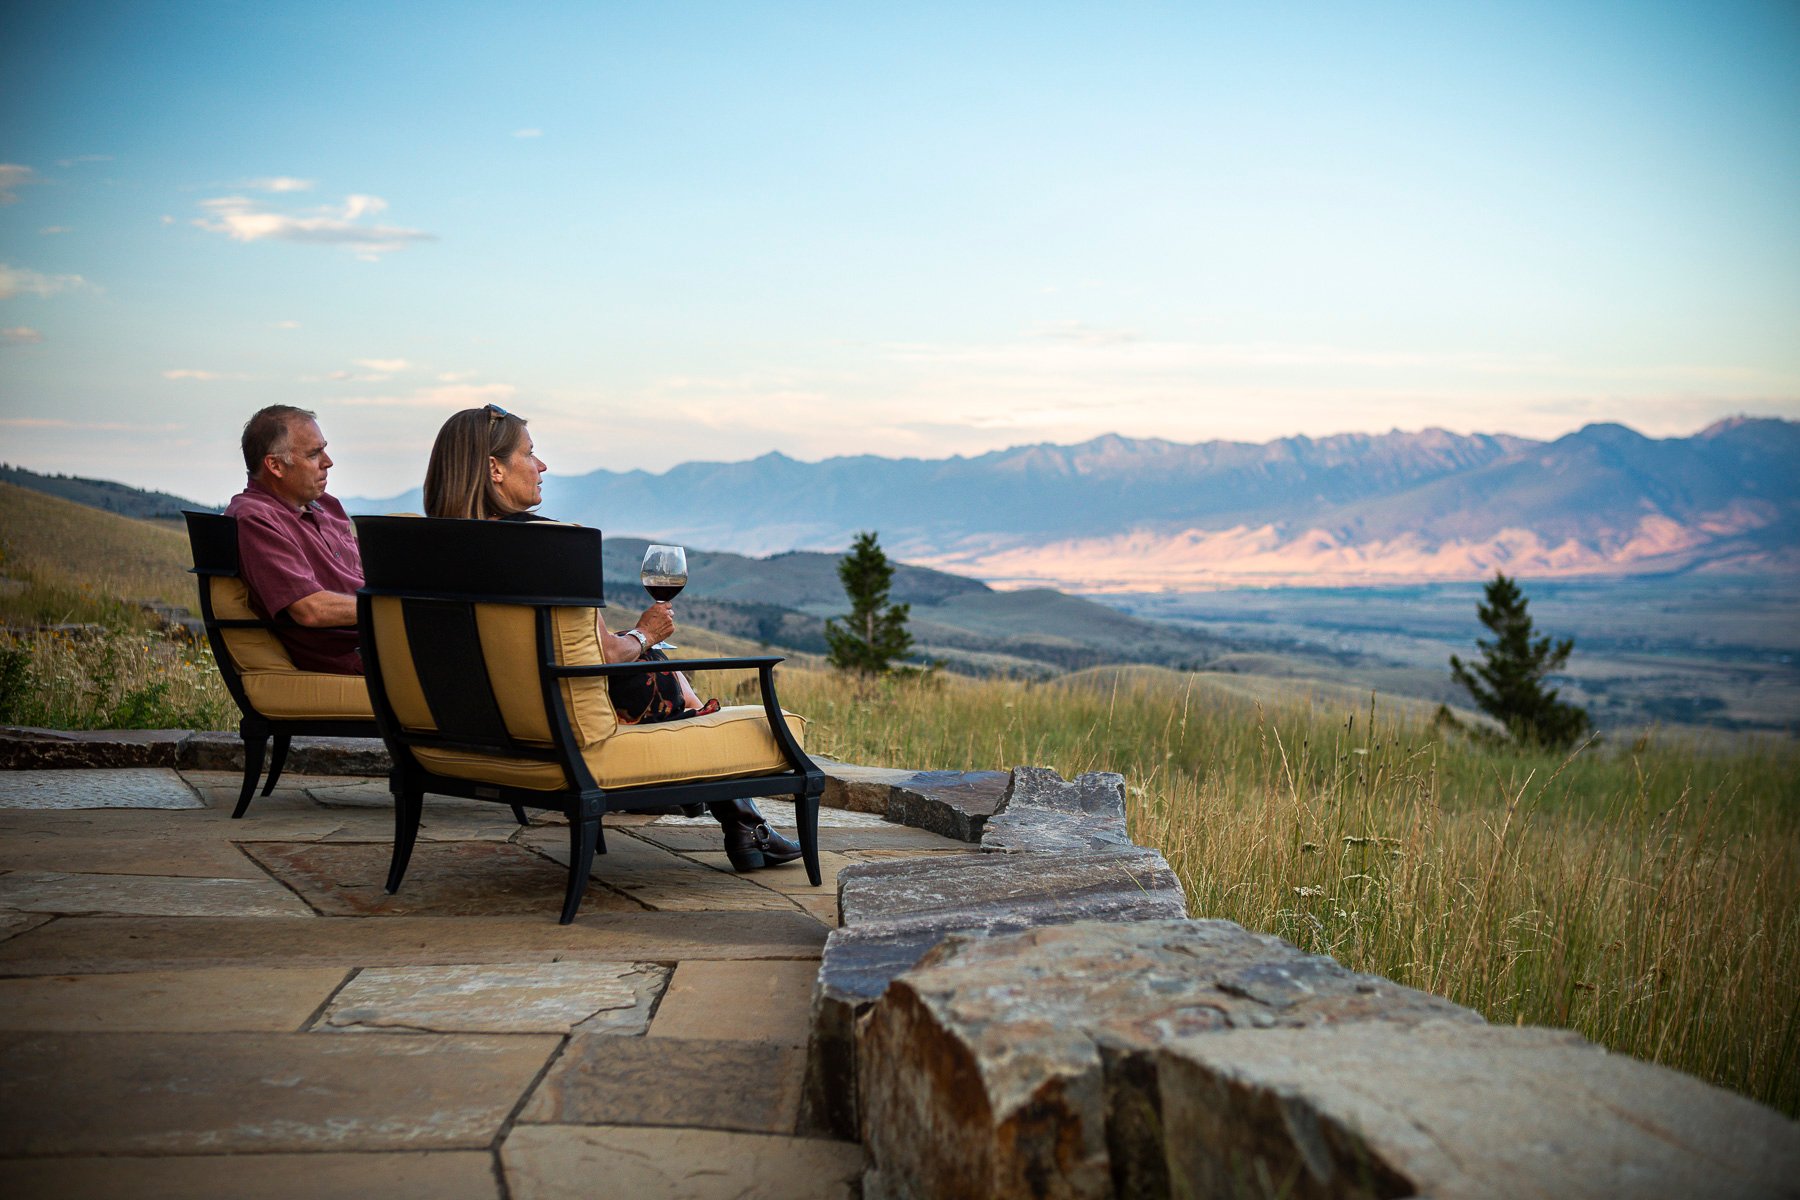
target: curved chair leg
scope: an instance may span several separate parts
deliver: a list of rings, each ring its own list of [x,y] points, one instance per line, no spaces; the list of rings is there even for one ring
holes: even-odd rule
[[[517,823],[522,826],[530,824],[522,806],[514,804],[510,807]]]
[[[570,823],[570,857],[568,885],[563,909],[559,923],[565,925],[571,923],[579,906],[589,880],[593,856],[599,836],[600,823],[597,817],[583,819],[572,819]]]
[[[795,795],[795,805],[797,832],[802,851],[802,856],[810,884],[816,887],[821,886],[822,880],[818,844],[818,821],[819,797],[817,793],[802,793]]]
[[[389,894],[396,893],[408,865],[421,819],[423,791],[417,784],[396,784],[394,788],[396,823],[394,846],[386,888]]]
[[[277,733],[274,736],[273,752],[270,759],[269,773],[261,794],[266,797],[271,794],[283,770],[291,739],[291,734]]]
[[[267,733],[254,736],[240,729],[244,749],[245,763],[244,776],[240,794],[232,815],[232,819],[242,819],[250,804],[261,772],[268,739]]]

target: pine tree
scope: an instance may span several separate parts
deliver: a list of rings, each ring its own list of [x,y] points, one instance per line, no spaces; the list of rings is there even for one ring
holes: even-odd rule
[[[1478,618],[1494,635],[1493,640],[1477,639],[1483,661],[1469,668],[1455,654],[1449,658],[1454,681],[1469,692],[1478,708],[1500,722],[1517,743],[1561,750],[1573,745],[1592,725],[1585,709],[1557,700],[1557,690],[1543,687],[1544,678],[1564,666],[1575,644],[1571,637],[1553,643],[1549,637],[1535,637],[1526,597],[1513,580],[1498,572],[1485,589],[1486,603],[1478,605]]]
[[[910,604],[887,604],[894,568],[877,544],[875,532],[860,533],[852,547],[839,563],[838,574],[853,608],[840,626],[837,620],[827,620],[825,631],[830,648],[830,663],[842,669],[878,675],[891,670],[892,660],[908,653],[913,641],[906,628]]]

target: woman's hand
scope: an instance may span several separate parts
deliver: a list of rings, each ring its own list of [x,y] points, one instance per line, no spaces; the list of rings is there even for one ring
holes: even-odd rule
[[[651,645],[668,639],[676,628],[671,605],[666,602],[658,602],[643,612],[634,626],[645,635]]]

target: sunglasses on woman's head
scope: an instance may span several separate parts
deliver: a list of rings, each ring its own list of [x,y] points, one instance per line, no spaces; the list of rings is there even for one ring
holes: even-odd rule
[[[483,406],[488,415],[490,429],[494,422],[511,415],[507,410],[495,404],[489,403]]]

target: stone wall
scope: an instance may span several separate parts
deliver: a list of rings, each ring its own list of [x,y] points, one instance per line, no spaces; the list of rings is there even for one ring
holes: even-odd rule
[[[1181,886],[1160,855],[1129,842],[1121,777],[1095,773],[1068,783],[1041,767],[960,775],[832,767],[827,800],[969,840],[971,854],[856,866],[839,875],[840,922],[824,950],[815,996],[806,1115],[816,1130],[862,1140],[869,1160],[864,1200],[910,1197],[1429,1197],[1800,1196],[1800,1127],[1761,1105],[1673,1071],[1609,1053],[1564,1030],[1489,1026],[1474,1012],[1223,921],[1187,919]]]

